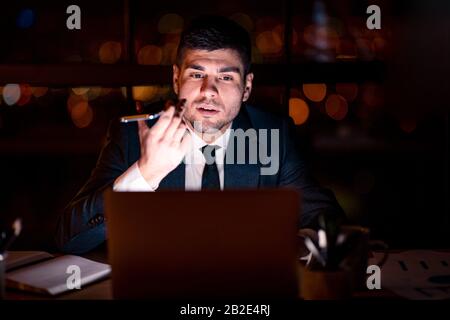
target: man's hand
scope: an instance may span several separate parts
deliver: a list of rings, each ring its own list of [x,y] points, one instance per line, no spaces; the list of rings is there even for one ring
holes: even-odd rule
[[[174,106],[169,106],[161,115],[156,123],[150,128],[146,125],[145,121],[138,121],[139,134],[141,154],[138,164],[139,169],[145,180],[152,186],[157,186],[163,178],[178,166],[184,157],[190,146],[191,141],[191,137],[182,118],[185,111],[176,112]]]

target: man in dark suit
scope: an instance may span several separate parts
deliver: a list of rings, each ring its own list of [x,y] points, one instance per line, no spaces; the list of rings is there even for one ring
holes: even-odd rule
[[[324,211],[339,216],[344,214],[331,192],[320,187],[310,176],[294,140],[294,126],[290,118],[277,116],[264,112],[246,104],[252,90],[253,74],[250,70],[251,42],[247,32],[237,24],[225,18],[217,17],[203,17],[197,19],[183,32],[178,49],[177,60],[173,67],[173,86],[178,98],[184,102],[184,107],[180,113],[174,106],[169,106],[156,121],[125,124],[114,122],[109,129],[108,140],[88,181],[71,202],[60,217],[58,225],[57,242],[62,251],[74,253],[84,253],[105,241],[105,227],[103,211],[103,191],[112,185],[115,191],[157,191],[167,189],[196,190],[217,189],[292,187],[301,191],[303,204],[300,227],[316,228],[318,214]]]

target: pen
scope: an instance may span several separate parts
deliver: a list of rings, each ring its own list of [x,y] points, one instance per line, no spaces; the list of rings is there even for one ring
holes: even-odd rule
[[[310,250],[311,254],[318,260],[323,267],[327,266],[326,265],[326,262],[313,242],[309,237],[305,237],[304,243],[308,250]]]
[[[327,262],[329,258],[328,255],[327,247],[328,247],[327,241],[327,237],[325,231],[322,229],[321,228],[318,232],[318,239],[319,251],[325,262]]]
[[[160,116],[162,112],[158,112],[160,113],[152,114],[142,114],[129,116],[125,116],[120,118],[120,122],[125,123],[133,122],[143,120],[151,120],[156,119]]]
[[[122,123],[126,123],[139,121],[144,120],[151,120],[159,118],[162,113],[162,111],[154,114],[143,114],[127,116],[124,116],[120,118],[120,122]],[[186,102],[186,99],[182,99],[178,101],[175,106],[176,112],[180,113],[181,112],[185,102]]]
[[[0,255],[3,255],[4,251],[5,253],[11,245],[21,232],[22,227],[22,223],[20,218],[17,218],[12,225],[12,232],[9,238],[5,237],[0,245]]]

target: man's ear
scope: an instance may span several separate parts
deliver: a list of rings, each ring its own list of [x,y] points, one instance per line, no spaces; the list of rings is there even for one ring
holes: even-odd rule
[[[246,76],[245,81],[245,85],[243,97],[243,102],[247,101],[249,99],[252,89],[252,84],[254,76],[254,74],[252,73],[248,73]]]
[[[180,71],[179,67],[175,64],[173,66],[173,87],[174,91],[178,96],[179,92],[179,87],[178,83],[179,79]]]

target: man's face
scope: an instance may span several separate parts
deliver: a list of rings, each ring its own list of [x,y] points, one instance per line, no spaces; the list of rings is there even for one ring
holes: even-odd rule
[[[186,99],[184,117],[197,132],[201,124],[201,133],[213,133],[217,131],[226,129],[239,112],[242,102],[247,100],[251,91],[253,74],[244,75],[244,67],[238,52],[232,49],[223,49],[211,51],[203,50],[189,49],[184,52],[183,60],[180,66],[173,65],[173,82],[175,92],[180,99]]]

